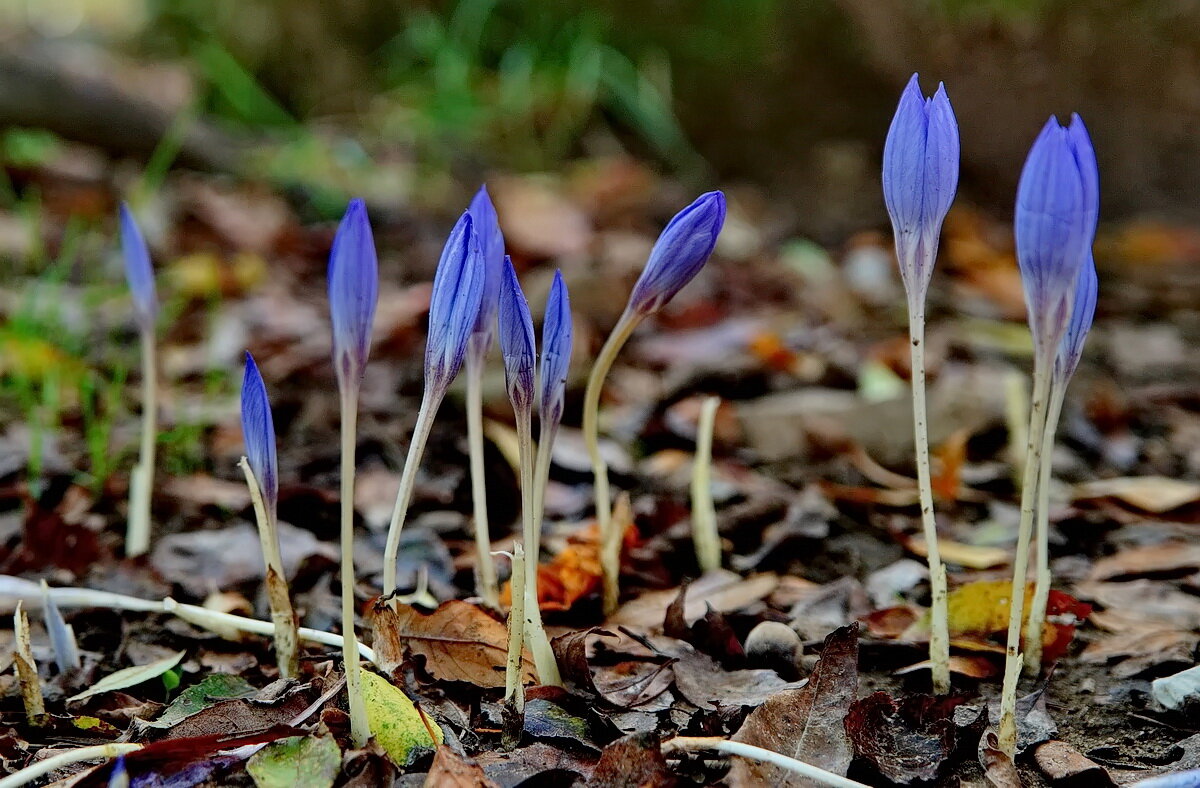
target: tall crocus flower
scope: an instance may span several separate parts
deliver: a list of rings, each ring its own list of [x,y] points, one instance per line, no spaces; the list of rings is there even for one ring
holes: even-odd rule
[[[1018,187],[1014,225],[1018,262],[1021,272],[1034,348],[1034,379],[1026,462],[1023,473],[1021,512],[1014,566],[999,737],[1000,748],[1011,755],[1016,749],[1015,701],[1022,664],[1019,648],[1024,612],[1028,551],[1034,524],[1039,483],[1047,453],[1048,407],[1055,381],[1055,364],[1073,316],[1082,270],[1089,262],[1098,219],[1099,179],[1095,154],[1087,130],[1075,114],[1066,128],[1051,116],[1033,144],[1022,171]],[[1027,640],[1027,649],[1040,637],[1040,625],[1036,636]],[[1042,593],[1048,594],[1048,565]],[[1087,311],[1085,297],[1080,319]],[[1064,372],[1071,358],[1064,357]]]
[[[1084,344],[1093,322],[1098,294],[1098,281],[1094,262],[1089,252],[1088,258],[1079,272],[1074,295],[1070,319],[1056,352],[1051,377],[1050,394],[1042,447],[1042,460],[1038,482],[1038,496],[1036,508],[1037,560],[1036,583],[1025,631],[1025,664],[1028,671],[1035,672],[1040,669],[1042,653],[1042,635],[1051,580],[1049,565],[1049,490],[1052,468],[1053,445],[1069,382],[1082,356]]]
[[[396,584],[396,565],[402,529],[415,484],[416,475],[434,419],[449,386],[462,367],[470,338],[476,327],[484,290],[485,270],[480,242],[471,216],[468,212],[463,214],[453,228],[445,245],[435,274],[429,313],[429,323],[424,372],[424,392],[406,459],[385,545],[383,593],[386,597],[394,592]]]
[[[148,248],[129,206],[122,202],[119,211],[120,237],[127,281],[131,292],[135,316],[139,329],[141,345],[143,410],[139,461],[132,471],[130,482],[130,497],[125,553],[131,557],[147,553],[150,542],[150,507],[154,473],[157,432],[157,387],[155,323],[159,309],[151,260]]]
[[[265,566],[265,584],[274,625],[276,650],[281,676],[288,679],[298,676],[297,624],[290,598],[280,550],[277,527],[278,474],[275,432],[265,385],[253,357],[247,351],[241,398],[241,415],[246,454],[239,463],[246,477],[254,506]]]
[[[618,353],[642,320],[658,311],[697,275],[712,253],[726,217],[726,201],[723,192],[713,191],[702,195],[676,215],[663,230],[651,251],[647,264],[633,290],[624,312],[600,351],[588,379],[583,409],[583,430],[593,468],[596,516],[601,531],[605,610],[609,612],[615,609],[619,592],[618,583],[620,534],[615,534],[611,515],[607,466],[599,451],[598,417],[599,401],[604,381]]]
[[[355,629],[353,538],[353,513],[357,410],[359,392],[370,348],[372,327],[378,292],[378,263],[372,232],[364,203],[358,199],[351,201],[337,231],[331,251],[328,272],[328,288],[333,337],[333,361],[338,380],[341,410],[341,578],[343,649],[350,712],[352,737],[360,747],[371,735],[361,683],[358,645]]]
[[[489,523],[487,508],[482,409],[482,377],[486,359],[494,336],[501,278],[504,266],[504,240],[495,210],[485,185],[481,186],[470,204],[468,211],[479,239],[484,271],[483,293],[477,319],[468,343],[466,359],[468,444],[471,474],[475,536],[477,552],[478,594],[488,604],[496,608],[499,602],[496,573],[490,550]]]
[[[536,393],[536,351],[534,330],[529,308],[511,261],[506,258],[499,299],[499,342],[505,368],[506,387],[515,415],[515,425],[518,441],[522,507],[522,537],[528,563],[523,588],[512,587],[513,599],[520,593],[524,596],[524,635],[533,657],[542,684],[561,685],[557,663],[542,624],[537,594],[537,571],[540,542],[538,519],[535,515],[534,464],[532,441],[532,411]]]
[[[933,689],[936,694],[948,693],[950,687],[946,576],[940,557],[933,500],[928,445],[924,355],[925,305],[927,292],[936,257],[943,221],[955,197],[959,167],[959,138],[956,120],[944,87],[941,83],[932,99],[924,98],[915,73],[903,92],[885,142],[882,171],[883,193],[894,231],[896,253],[906,291],[909,320],[915,448],[920,505],[932,590],[930,656]]]

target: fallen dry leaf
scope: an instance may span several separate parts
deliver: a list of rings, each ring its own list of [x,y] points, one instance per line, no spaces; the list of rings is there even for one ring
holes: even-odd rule
[[[372,611],[372,621],[377,662],[382,670],[390,673],[402,664],[409,655],[424,657],[425,669],[436,679],[467,682],[482,687],[502,687],[505,683],[504,673],[507,650],[507,631],[505,625],[493,618],[480,608],[460,600],[452,600],[444,603],[431,613],[426,615],[411,605],[396,604],[394,608],[386,602],[377,602]],[[525,683],[537,683],[531,655],[525,652],[522,677]]]
[[[1039,745],[1034,752],[1034,759],[1038,766],[1053,784],[1070,782],[1071,784],[1093,786],[1097,788],[1113,787],[1114,782],[1106,769],[1080,753],[1067,743],[1059,740],[1052,740]]]
[[[1200,544],[1184,542],[1167,542],[1161,544],[1123,549],[1113,555],[1099,560],[1095,563],[1089,576],[1093,580],[1108,580],[1116,577],[1177,572],[1200,568]]]
[[[682,655],[671,667],[675,677],[675,685],[681,695],[694,705],[706,709],[715,709],[725,706],[757,707],[781,691],[799,688],[803,682],[793,683],[784,682],[775,671],[764,669],[738,670],[726,671],[716,661],[681,643]]]
[[[498,788],[498,784],[486,777],[482,767],[471,762],[447,745],[443,744],[438,747],[424,783],[428,788]]]
[[[995,788],[1023,788],[1023,784],[1018,773],[1014,762],[1007,754],[1000,750],[996,734],[989,730],[980,740],[978,751],[978,758],[987,779]]]
[[[950,540],[938,538],[938,545],[942,559],[945,563],[954,564],[973,569],[985,569],[1008,564],[1011,558],[1010,551],[1000,547],[971,545]],[[922,557],[927,557],[928,549],[923,536],[915,535],[905,540],[905,545],[911,552]]]
[[[1200,483],[1190,481],[1159,476],[1125,477],[1092,481],[1075,486],[1072,497],[1076,500],[1087,500],[1099,498],[1115,498],[1136,508],[1155,514],[1162,514],[1190,503],[1200,500]]]
[[[744,577],[724,569],[704,574],[689,586],[689,600],[684,609],[684,620],[690,623],[702,617],[708,608],[724,613],[734,612],[771,594],[781,582],[777,575],[767,573]],[[622,606],[607,620],[606,625],[647,629],[662,624],[667,609],[678,596],[679,588],[670,590],[647,592]]]
[[[607,745],[602,752],[599,760],[586,784],[588,788],[670,788],[678,782],[668,767],[661,750],[659,735],[655,733],[635,733],[621,738]]]
[[[821,655],[805,687],[775,694],[749,715],[732,739],[784,754],[839,775],[845,775],[853,757],[853,749],[843,722],[847,710],[856,697],[858,685],[858,624],[853,624],[834,631],[825,640]],[[809,784],[793,773],[772,765],[743,759],[735,759],[727,780],[734,786],[800,786]]]
[[[885,692],[876,692],[851,704],[845,720],[845,729],[853,745],[855,755],[868,761],[884,776],[894,782],[905,784],[933,780],[944,762],[953,754],[957,741],[957,729],[953,720],[955,708],[963,703],[963,698],[951,696],[939,698],[926,695],[908,695],[897,701]]]

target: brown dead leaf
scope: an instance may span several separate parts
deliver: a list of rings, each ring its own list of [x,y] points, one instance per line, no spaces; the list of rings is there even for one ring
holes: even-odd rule
[[[498,784],[487,778],[482,768],[456,752],[444,743],[438,747],[435,756],[423,784],[428,788],[498,788]]]
[[[785,682],[774,670],[760,669],[726,671],[714,660],[693,650],[684,644],[680,644],[682,655],[671,667],[675,677],[675,685],[681,695],[694,705],[704,709],[715,709],[724,706],[758,707],[781,691],[800,688],[803,682],[791,683]]]
[[[1000,671],[999,667],[995,661],[987,657],[977,656],[951,655],[949,659],[949,667],[951,672],[975,679],[986,679],[998,675]],[[905,675],[923,670],[929,670],[932,664],[930,660],[924,660],[893,671],[893,675]]]
[[[1116,611],[1143,625],[1151,620],[1167,622],[1180,629],[1200,629],[1200,597],[1184,592],[1169,582],[1144,579],[1122,582],[1104,582],[1086,581],[1075,585],[1074,590],[1077,596],[1100,604],[1109,611]]]
[[[460,600],[452,600],[442,604],[430,614],[425,614],[410,605],[396,604],[394,608],[387,602],[377,602],[372,611],[372,620],[377,663],[386,673],[395,670],[410,655],[423,656],[426,669],[434,678],[447,681],[460,681],[491,688],[504,686],[507,648],[507,631],[505,625],[490,616],[480,608]],[[522,678],[525,683],[537,683],[531,655],[525,651]]]
[[[853,750],[843,722],[847,710],[856,697],[858,685],[858,624],[853,624],[834,631],[826,638],[822,653],[805,687],[775,694],[748,716],[733,740],[769,749],[844,776],[853,757]],[[809,784],[792,773],[772,765],[736,758],[727,779],[732,786],[800,786]]]
[[[1118,678],[1129,678],[1145,671],[1165,664],[1190,665],[1198,637],[1190,632],[1153,622],[1143,626],[1135,625],[1113,634],[1107,635],[1092,643],[1080,654],[1080,661],[1090,664],[1106,665],[1116,663],[1111,668],[1112,675]],[[1103,623],[1106,619],[1101,615],[1099,623]]]
[[[986,778],[996,788],[1023,788],[1022,782],[1012,759],[999,748],[998,739],[995,732],[988,730],[979,742],[978,757]]]
[[[724,569],[705,574],[689,585],[689,600],[684,609],[684,621],[691,623],[705,615],[708,606],[721,613],[734,612],[771,594],[781,582],[776,574],[765,573],[744,577]],[[650,629],[660,625],[670,604],[678,597],[679,588],[645,593],[622,606],[606,623],[611,626],[624,626],[636,629]]]
[[[954,564],[972,569],[985,569],[1008,564],[1010,560],[1010,551],[999,547],[970,545],[950,540],[938,538],[938,545],[942,560],[949,564]],[[904,546],[913,553],[922,557],[927,557],[928,549],[923,536],[915,535],[905,541]]]
[[[1123,549],[1114,555],[1101,559],[1095,563],[1089,576],[1093,580],[1108,580],[1116,577],[1152,574],[1170,573],[1200,568],[1200,544],[1184,542],[1168,542],[1161,544]]]
[[[845,720],[845,729],[853,745],[855,755],[868,761],[884,776],[893,782],[908,784],[917,781],[931,781],[936,777],[940,767],[954,752],[957,741],[957,730],[953,718],[955,707],[963,703],[963,698],[951,696],[939,698],[927,695],[911,695],[897,701],[885,692],[876,692],[851,704]]]
[[[954,500],[958,495],[961,485],[962,468],[966,461],[966,449],[971,433],[964,429],[958,429],[934,451],[934,455],[939,464],[937,471],[931,478],[934,495],[943,500]]]
[[[661,750],[659,735],[655,733],[635,733],[623,737],[607,745],[586,784],[588,788],[670,788],[678,782],[668,767]]]
[[[1200,500],[1200,483],[1160,476],[1126,477],[1098,480],[1078,485],[1073,489],[1074,500],[1088,500],[1100,498],[1115,498],[1138,509],[1155,514],[1161,514]]]
[[[1071,784],[1093,786],[1097,788],[1107,788],[1113,786],[1114,782],[1106,769],[1083,755],[1065,742],[1058,740],[1051,740],[1040,745],[1034,752],[1035,762],[1052,783],[1057,784],[1070,781]]]

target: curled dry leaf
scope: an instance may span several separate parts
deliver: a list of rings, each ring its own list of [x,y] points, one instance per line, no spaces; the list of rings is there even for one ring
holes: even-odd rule
[[[377,663],[384,672],[392,672],[403,663],[408,655],[421,656],[430,675],[439,680],[465,682],[488,688],[504,687],[507,649],[507,631],[505,625],[480,608],[458,599],[444,603],[431,613],[425,614],[410,605],[377,602],[373,609],[372,618]],[[537,683],[537,678],[531,656],[525,651],[522,678],[525,683]]]
[[[858,685],[858,624],[852,624],[834,631],[826,638],[822,653],[805,687],[776,693],[748,716],[733,740],[775,751],[840,775],[845,775],[853,756],[853,750],[843,722],[847,710],[856,697]],[[734,786],[800,786],[809,784],[794,774],[772,765],[736,758],[729,775],[729,783]]]
[[[944,762],[955,752],[958,730],[954,722],[954,709],[963,703],[963,698],[953,696],[938,698],[926,695],[913,695],[902,698],[899,702],[884,692],[877,692],[852,704],[845,720],[845,729],[854,747],[855,755],[868,761],[884,776],[894,782],[905,784],[933,780]]]
[[[498,784],[487,778],[482,768],[477,764],[470,761],[447,745],[443,744],[438,747],[424,784],[430,788],[498,788]]]
[[[1083,755],[1066,742],[1058,740],[1052,740],[1039,745],[1034,752],[1034,759],[1038,766],[1054,785],[1067,783],[1098,788],[1110,788],[1115,784],[1106,769]]]

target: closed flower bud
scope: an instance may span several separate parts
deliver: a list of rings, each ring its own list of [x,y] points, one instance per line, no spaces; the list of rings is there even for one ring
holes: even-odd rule
[[[1055,363],[1055,375],[1057,379],[1064,382],[1070,379],[1074,373],[1082,356],[1085,341],[1093,322],[1098,298],[1098,280],[1094,261],[1090,255],[1080,271],[1074,295],[1071,317],[1059,347]]]
[[[713,191],[702,195],[675,216],[661,233],[650,254],[648,262],[632,292],[627,309],[631,313],[645,316],[657,311],[695,277],[712,253],[726,216],[726,202],[722,191]]]
[[[426,385],[443,389],[451,383],[461,369],[467,345],[479,315],[485,283],[485,273],[482,252],[471,215],[465,211],[453,228],[444,247],[435,275],[431,298],[425,364]]]
[[[253,357],[247,351],[245,359],[245,368],[241,396],[241,420],[247,461],[258,484],[269,516],[274,517],[277,508],[278,492],[278,474],[276,441],[270,405],[264,383]]]
[[[529,308],[511,261],[506,256],[504,273],[501,281],[499,304],[499,343],[505,368],[508,393],[515,409],[519,411],[531,409],[534,397],[536,358],[535,335]]]
[[[120,220],[120,237],[127,281],[131,291],[136,318],[141,330],[147,332],[152,331],[159,308],[152,265],[147,245],[127,204],[122,203],[119,210]]]
[[[565,392],[573,345],[572,324],[569,296],[560,271],[556,271],[547,301],[543,326],[540,392],[540,415],[543,425],[557,425],[561,420],[564,408]]]
[[[484,270],[484,285],[480,308],[473,333],[484,336],[484,347],[489,346],[494,333],[497,313],[500,285],[504,268],[504,239],[495,209],[485,186],[481,186],[468,208],[479,241]]]
[[[1099,180],[1095,154],[1086,130],[1078,116],[1073,114],[1070,126],[1063,128],[1053,116],[1048,120],[1032,147],[1023,168],[1017,192],[1015,227],[1016,248],[1035,346],[1041,354],[1054,354],[1070,319],[1080,270],[1090,258],[1098,218]]]
[[[356,381],[363,375],[369,353],[373,320],[377,302],[378,284],[378,268],[376,251],[365,205],[359,198],[350,202],[336,233],[331,251],[328,272],[328,289],[333,335],[333,358],[340,381]]]
[[[882,171],[883,190],[887,209],[891,218],[902,277],[910,295],[923,296],[931,275],[942,225],[956,194],[959,171],[960,144],[957,122],[943,85],[939,83],[938,89],[932,98],[924,98],[915,73],[903,92],[885,142]]]

